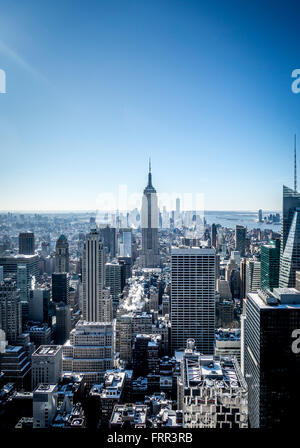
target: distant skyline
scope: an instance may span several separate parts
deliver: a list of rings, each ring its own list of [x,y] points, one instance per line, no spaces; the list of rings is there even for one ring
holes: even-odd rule
[[[270,3],[266,1],[241,2],[237,0],[220,1],[150,0],[90,0],[86,3],[76,0],[42,2],[38,0],[14,1],[2,0],[0,22],[0,69],[6,72],[6,94],[0,94],[0,211],[76,211],[97,210],[97,197],[104,192],[117,193],[119,185],[127,185],[129,193],[142,193],[147,181],[148,159],[152,161],[153,184],[158,192],[204,194],[204,211],[282,210],[282,184],[293,188],[294,133],[300,138],[300,95],[292,92],[292,71],[300,67],[298,26],[300,17],[300,7],[296,1]],[[298,147],[298,166],[300,162],[300,147]]]

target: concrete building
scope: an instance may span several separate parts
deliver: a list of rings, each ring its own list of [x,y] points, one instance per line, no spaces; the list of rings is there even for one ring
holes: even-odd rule
[[[16,282],[9,278],[5,278],[3,282],[0,283],[0,328],[5,332],[7,340],[9,344],[14,345],[16,341],[18,336],[22,333],[22,314],[20,296],[19,291],[17,288]]]
[[[172,248],[171,255],[171,340],[172,350],[183,350],[186,344],[187,338],[194,338],[198,348],[203,354],[213,354],[214,349],[215,329],[215,291],[216,287],[215,268],[215,250],[212,248]]]
[[[146,405],[130,404],[117,404],[114,408],[109,424],[109,428],[120,428],[127,427],[135,429],[136,428],[146,428],[147,424],[148,411],[148,407]]]
[[[159,212],[157,200],[157,194],[155,189],[152,184],[151,167],[149,163],[148,183],[144,191],[142,202],[141,218],[142,236],[142,240],[141,263],[144,268],[152,268],[160,266],[159,243],[158,236],[158,218]]]
[[[64,235],[60,235],[56,243],[55,254],[55,272],[58,273],[68,273],[69,271],[69,244],[67,239]]]
[[[181,363],[181,373],[178,383],[178,409],[183,410],[183,427],[188,428],[248,428],[248,414],[247,385],[242,375],[238,364],[234,358],[219,358],[209,355],[210,356],[201,355],[195,349],[194,340],[189,339]]]
[[[35,242],[34,233],[32,232],[25,232],[19,234],[19,254],[28,255],[33,255],[35,252]]]
[[[39,386],[34,390],[33,395],[33,428],[48,428],[51,424],[57,411],[57,384],[39,384]]]
[[[41,345],[32,355],[31,359],[32,361],[32,391],[39,384],[55,384],[58,382],[62,372],[62,345]]]
[[[104,373],[108,370],[113,368],[114,344],[114,337],[113,326],[111,323],[79,321],[74,329],[70,332],[70,339],[63,345],[63,372],[81,374],[89,387],[94,384],[98,384],[103,381]]]
[[[254,293],[258,291],[260,289],[261,275],[261,262],[257,260],[253,259],[247,259],[246,264],[246,294],[250,293]]]
[[[244,257],[245,255],[246,241],[246,228],[242,226],[238,225],[236,225],[235,232],[235,250],[238,251],[239,251],[241,257]]]
[[[104,248],[103,243],[98,230],[92,230],[86,237],[83,248],[82,263],[83,298],[83,318],[88,322],[101,322],[102,318],[102,304],[103,292],[105,277],[105,273]]]

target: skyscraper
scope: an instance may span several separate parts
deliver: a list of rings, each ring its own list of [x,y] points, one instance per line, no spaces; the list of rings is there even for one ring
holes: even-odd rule
[[[216,257],[214,248],[172,248],[171,257],[171,320],[172,328],[171,332],[172,350],[184,350],[188,338],[194,338],[197,350],[203,354],[213,354],[214,350],[215,330],[215,319]]]
[[[28,255],[33,255],[35,250],[35,246],[34,233],[32,232],[25,232],[19,234],[19,254]]]
[[[20,296],[19,291],[17,288],[16,282],[9,278],[5,278],[3,282],[0,283],[0,328],[5,332],[8,343],[12,345],[16,343],[17,338],[22,332],[22,314]]]
[[[56,273],[52,274],[52,301],[56,303],[64,302],[67,306],[70,302],[69,281],[69,274],[65,272],[59,272],[61,273]]]
[[[288,427],[297,424],[300,394],[299,384],[300,366],[300,353],[293,352],[292,345],[294,341],[292,334],[294,330],[300,328],[300,292],[294,289],[280,288],[274,288],[273,293],[262,290],[258,293],[248,294],[246,302],[246,315],[244,320],[242,340],[244,344],[243,350],[244,362],[244,375],[248,385],[249,394],[248,398],[250,426],[255,428]]]
[[[55,272],[58,273],[62,273],[69,272],[69,245],[67,239],[64,235],[60,235],[56,243],[55,254]]]
[[[82,261],[83,296],[83,315],[85,321],[92,322],[97,322],[101,321],[101,309],[105,275],[105,265],[103,241],[97,229],[90,232],[86,237],[83,250]]]
[[[141,253],[142,265],[147,268],[158,267],[160,264],[159,248],[158,233],[158,214],[159,214],[156,191],[152,184],[151,164],[149,163],[148,183],[144,191],[142,202],[142,220],[141,224],[142,230],[142,249]]]
[[[259,291],[257,290],[260,289],[261,273],[260,275],[261,266],[261,262],[257,260],[253,259],[247,259],[246,262],[246,295],[251,292],[253,293]]]
[[[282,226],[281,249],[280,266],[279,287],[294,287],[296,282],[295,275],[296,270],[300,270],[300,194],[283,185],[283,219]]]
[[[273,289],[279,287],[279,275],[280,253],[280,240],[279,239],[275,240],[271,240],[265,245],[261,246],[261,288]]]
[[[235,250],[240,252],[241,257],[245,256],[246,236],[246,228],[242,226],[238,225],[236,225],[235,232]]]
[[[216,224],[213,223],[211,227],[211,242],[212,248],[213,246],[216,250],[217,242],[217,231]]]

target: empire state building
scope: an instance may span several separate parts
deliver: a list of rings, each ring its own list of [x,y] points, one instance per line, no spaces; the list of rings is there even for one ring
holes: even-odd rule
[[[141,219],[142,235],[142,244],[141,259],[143,267],[148,268],[154,268],[160,266],[159,244],[158,239],[158,218],[159,214],[157,198],[157,194],[155,189],[152,184],[151,164],[149,163],[148,184],[144,190],[142,202],[142,215]]]

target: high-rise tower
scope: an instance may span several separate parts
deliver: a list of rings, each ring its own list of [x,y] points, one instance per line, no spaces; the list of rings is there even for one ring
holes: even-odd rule
[[[141,258],[143,267],[149,268],[158,267],[160,264],[158,235],[158,217],[159,213],[157,199],[157,194],[155,189],[152,184],[151,163],[149,160],[148,183],[144,191],[142,202],[142,218],[141,222],[142,232],[142,247]]]
[[[104,279],[105,271],[104,248],[103,241],[97,229],[90,232],[86,237],[83,250],[82,263],[83,289],[83,316],[85,321],[92,322],[101,322],[103,319],[103,311],[102,307],[103,303]]]
[[[55,272],[58,273],[62,273],[69,272],[69,245],[67,239],[65,235],[61,235],[58,239],[56,243],[55,258]]]

